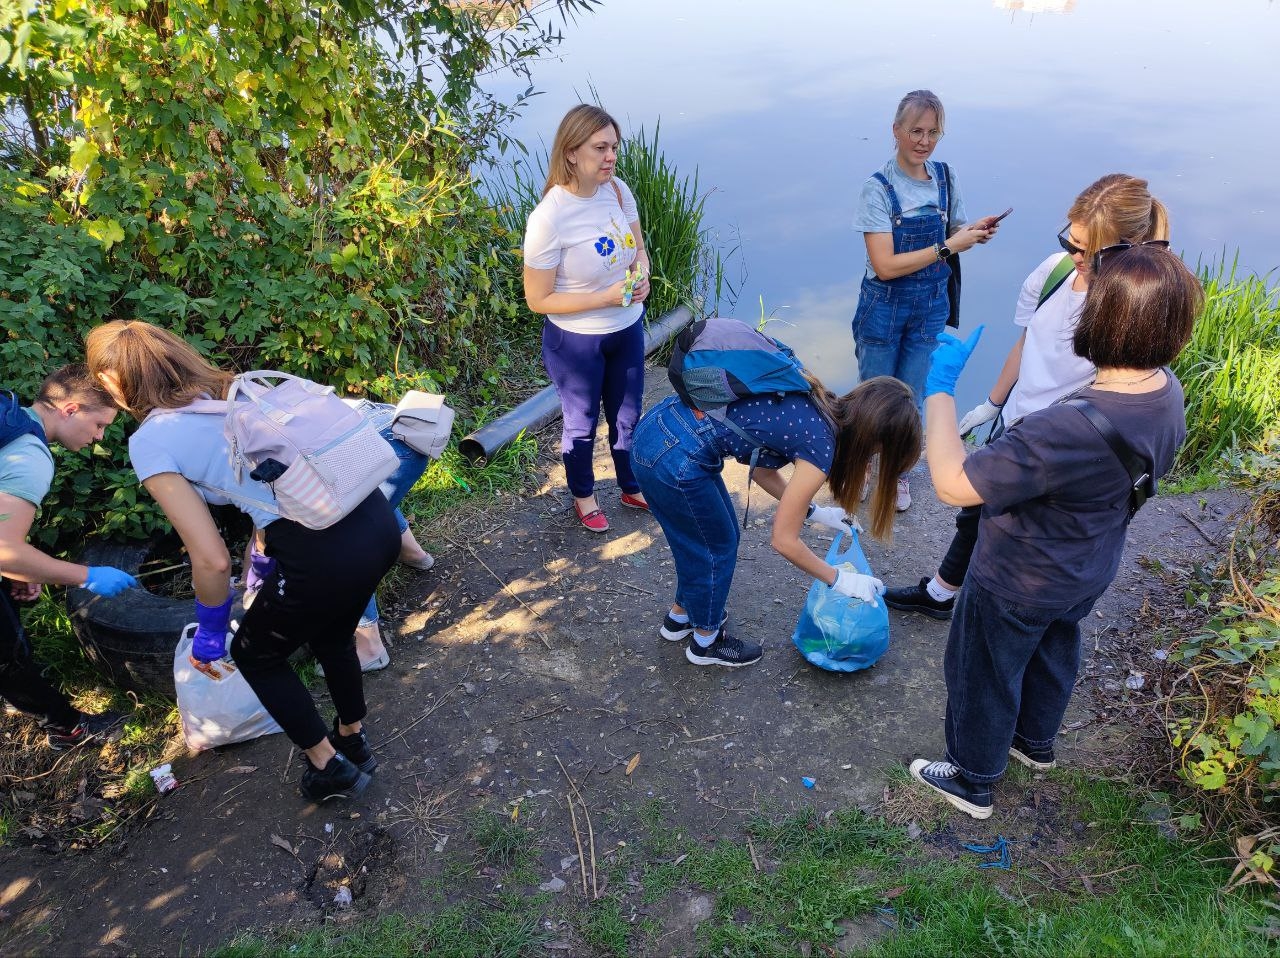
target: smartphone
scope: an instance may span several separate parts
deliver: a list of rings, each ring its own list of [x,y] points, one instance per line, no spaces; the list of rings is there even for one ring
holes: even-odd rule
[[[1011,213],[1014,208],[1010,207],[996,217],[991,221],[990,226],[993,226],[997,224]]]

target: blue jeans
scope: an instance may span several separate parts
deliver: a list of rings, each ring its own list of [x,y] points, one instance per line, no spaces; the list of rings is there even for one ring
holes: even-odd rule
[[[622,492],[634,494],[638,489],[631,464],[632,433],[641,411],[644,380],[644,328],[643,317],[621,331],[599,335],[573,333],[545,320],[542,337],[542,355],[545,366],[561,400],[563,420],[561,448],[569,490],[575,498],[588,498],[594,490],[593,452],[600,407],[603,401],[609,441],[618,484]]]
[[[675,601],[688,612],[693,627],[707,631],[718,628],[723,621],[736,561],[739,533],[734,505],[722,478],[723,460],[715,440],[719,427],[711,417],[698,418],[676,396],[670,396],[649,410],[638,422],[632,440],[632,463],[639,485],[670,546],[677,575]]]
[[[945,722],[947,758],[973,782],[984,783],[999,779],[1008,765],[1008,751],[1016,736],[1020,743],[1033,749],[1052,746],[1069,702],[1080,664],[1079,622],[1090,612],[1101,592],[1067,608],[1043,608],[1013,603],[986,590],[972,580],[966,580],[957,598],[944,659],[944,674],[948,696]]]
[[[378,487],[394,509],[394,514],[400,534],[408,529],[408,523],[398,506],[408,492],[423,474],[427,463],[427,456],[416,451],[394,436],[389,426],[381,431],[381,435],[389,442],[399,458],[399,464],[395,472]],[[359,623],[361,627],[367,627],[378,621],[379,615],[375,593],[370,598]]]
[[[859,299],[852,325],[860,380],[865,381],[876,376],[891,376],[905,383],[912,389],[918,411],[923,410],[923,389],[932,354],[949,314],[949,304],[946,279],[904,282],[913,276],[902,277],[890,284],[867,275],[863,280]]]

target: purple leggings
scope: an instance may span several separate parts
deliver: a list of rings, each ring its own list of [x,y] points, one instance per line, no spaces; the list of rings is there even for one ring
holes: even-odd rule
[[[578,499],[591,496],[594,487],[593,448],[602,400],[618,486],[624,493],[637,494],[640,488],[632,472],[630,453],[632,433],[640,414],[644,380],[644,317],[625,329],[609,334],[580,334],[564,330],[548,320],[543,323],[542,359],[559,395],[562,407],[563,425],[561,449],[570,493]]]

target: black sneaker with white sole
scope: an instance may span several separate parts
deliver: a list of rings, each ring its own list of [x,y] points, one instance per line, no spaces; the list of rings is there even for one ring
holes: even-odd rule
[[[694,633],[690,634],[686,651],[686,660],[697,665],[714,665],[734,668],[752,665],[761,659],[763,650],[761,645],[729,636],[722,626],[711,645],[704,647],[698,644]]]
[[[1044,772],[1053,769],[1056,765],[1056,759],[1052,746],[1042,747],[1032,747],[1026,741],[1015,735],[1009,751],[1010,756],[1025,766],[1035,771]]]
[[[910,764],[910,773],[918,781],[940,794],[947,802],[976,819],[985,819],[991,816],[993,808],[991,785],[970,782],[960,769],[948,762],[917,759]]]
[[[106,712],[96,715],[82,714],[78,723],[71,727],[45,726],[47,744],[53,751],[62,751],[91,742],[103,742],[111,738],[113,733],[123,721],[125,716],[116,712]]]
[[[329,738],[336,751],[341,753],[362,772],[371,773],[377,768],[378,762],[368,742],[367,736],[362,726],[361,730],[355,733],[347,735],[341,735],[338,731],[338,719],[335,715],[332,729]]]
[[[687,618],[684,622],[678,622],[668,612],[660,629],[660,636],[669,641],[682,641],[690,637],[694,631],[694,627]]]
[[[935,619],[946,620],[951,618],[955,602],[954,596],[944,601],[939,601],[929,594],[927,587],[930,581],[930,577],[924,577],[915,585],[888,589],[883,596],[885,603],[891,608],[902,611],[917,612]]]
[[[371,777],[357,767],[339,750],[323,769],[318,769],[307,760],[307,767],[300,781],[299,788],[304,798],[316,803],[321,803],[336,798],[347,798],[362,793],[369,785]]]

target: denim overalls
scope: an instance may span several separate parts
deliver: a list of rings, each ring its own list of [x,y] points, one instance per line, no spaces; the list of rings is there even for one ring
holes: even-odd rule
[[[910,274],[885,282],[869,271],[864,278],[852,326],[861,381],[877,376],[892,376],[911,386],[918,411],[923,408],[923,388],[932,353],[949,314],[947,287],[950,270],[946,263],[940,260]],[[940,163],[931,162],[926,165],[938,186],[939,208],[917,216],[904,217],[895,190],[881,172],[874,174],[885,188],[891,207],[894,254],[909,252],[946,242],[949,201],[946,179]]]

